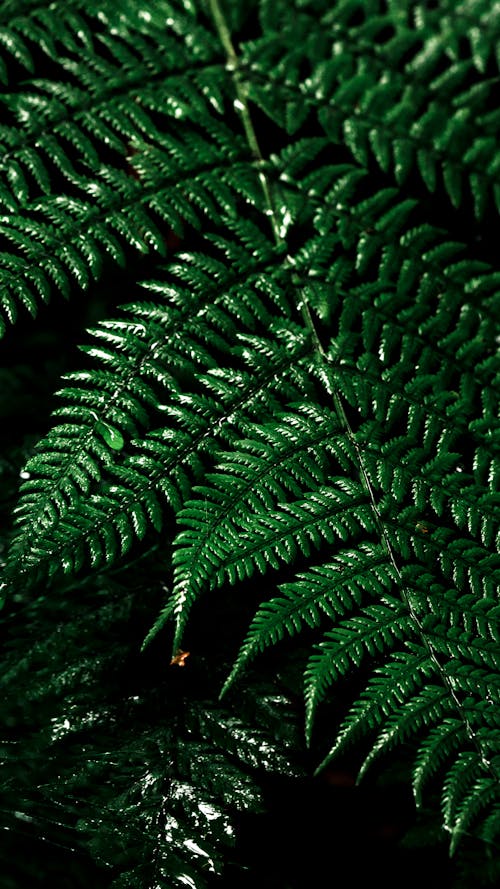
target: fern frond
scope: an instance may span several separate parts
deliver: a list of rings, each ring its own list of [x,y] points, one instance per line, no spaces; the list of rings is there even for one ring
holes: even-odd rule
[[[223,71],[217,63],[213,39],[206,30],[202,50],[190,51],[184,38],[171,30],[166,36],[158,14],[128,23],[124,14],[118,27],[93,35],[89,47],[85,43],[86,22],[72,21],[84,46],[69,46],[70,56],[57,55],[60,79],[33,78],[30,90],[16,91],[3,100],[16,124],[4,125],[0,133],[0,178],[8,212],[2,219],[3,260],[0,281],[3,317],[15,322],[19,303],[35,315],[38,299],[47,299],[54,287],[68,297],[73,281],[84,290],[99,276],[107,254],[122,263],[127,249],[166,253],[166,238],[158,223],[165,220],[178,233],[187,224],[201,226],[200,212],[217,215],[220,200],[225,207],[230,192],[211,175],[237,157],[238,141],[221,120],[224,103]],[[64,34],[64,17],[51,10],[54,31]],[[210,138],[199,139],[196,129],[204,118]],[[191,70],[196,84],[196,89],[181,88]],[[105,150],[115,157],[106,164],[100,159]],[[184,145],[190,145],[193,164],[188,163]],[[187,174],[192,174],[189,186],[181,185]],[[200,173],[197,186],[191,179]]]
[[[453,765],[449,770],[444,786],[443,801],[444,824],[450,829],[462,797],[464,797],[481,773],[482,769],[481,763],[475,752],[465,750],[459,753]]]
[[[291,135],[313,113],[334,143],[346,145],[360,165],[367,165],[372,155],[385,174],[390,172],[400,186],[415,168],[425,185],[433,193],[440,178],[452,205],[459,206],[466,187],[473,200],[476,217],[481,218],[489,201],[498,202],[498,159],[490,99],[498,85],[498,62],[495,47],[500,31],[498,16],[487,1],[479,4],[472,15],[443,16],[442,4],[434,11],[420,9],[411,17],[410,7],[393,12],[383,3],[368,4],[361,0],[353,5],[336,4],[320,15],[316,8],[295,13],[293,17],[276,18],[264,36],[245,45],[243,59],[248,75],[249,95],[267,115],[276,116],[276,95],[281,102],[279,122]],[[469,49],[462,57],[457,50],[460,39]],[[484,76],[487,67],[494,69],[489,77]],[[329,51],[333,43],[337,49],[334,55]]]
[[[377,604],[367,606],[361,610],[359,615],[340,622],[335,628],[326,632],[317,652],[311,656],[305,674],[305,686],[307,730],[309,737],[317,705],[324,699],[329,688],[338,678],[346,674],[354,666],[359,667],[365,657],[369,654],[373,660],[379,654],[384,654],[408,636],[412,636],[414,628],[412,618],[407,612],[402,601],[386,594],[379,597]]]
[[[42,459],[46,477],[32,486],[29,479],[27,504],[21,515],[21,532],[14,542],[12,553],[27,582],[33,571],[54,573],[61,564],[62,546],[65,571],[77,571],[88,557],[93,566],[110,563],[131,547],[135,534],[141,539],[151,524],[158,529],[165,511],[165,501],[177,511],[187,496],[193,482],[202,475],[205,454],[210,452],[210,441],[215,427],[225,447],[240,424],[246,425],[267,407],[275,411],[274,393],[279,396],[283,391],[299,400],[307,389],[307,377],[301,378],[300,363],[294,368],[296,358],[308,352],[307,343],[296,339],[291,349],[268,347],[263,340],[255,339],[253,357],[248,344],[241,348],[246,362],[255,361],[254,374],[229,371],[224,375],[220,367],[202,376],[207,396],[183,396],[162,414],[171,418],[172,425],[149,431],[142,440],[132,441],[126,458],[112,465],[110,459],[115,452],[111,444],[105,449],[100,440],[110,431],[96,423],[92,430],[108,462],[106,468],[108,480],[82,499],[77,487],[57,470],[71,471],[70,461],[57,459],[54,482],[47,470],[54,461]],[[82,468],[89,479],[88,459],[85,452],[82,456]],[[281,374],[288,368],[293,370],[288,380]],[[273,359],[270,371],[267,362],[271,355]],[[39,513],[33,510],[39,504]]]
[[[197,500],[187,504],[178,517],[179,523],[187,528],[178,534],[175,562],[174,612],[188,611],[188,602],[193,602],[205,586],[218,585],[227,577],[233,584],[237,577],[250,576],[255,567],[264,572],[267,563],[276,567],[277,560],[291,561],[297,549],[307,554],[311,542],[318,546],[320,535],[330,539],[329,529],[343,536],[348,524],[352,534],[356,520],[354,507],[362,492],[340,480],[335,487],[331,474],[334,463],[346,472],[352,460],[348,443],[340,432],[336,415],[330,411],[320,411],[303,404],[271,424],[254,424],[248,431],[254,437],[241,440],[237,451],[223,455],[216,472],[207,474],[206,479],[210,484],[195,489]],[[306,513],[312,517],[306,523],[298,518]],[[268,525],[266,519],[271,513],[273,521]],[[282,524],[286,530],[283,536],[279,531]],[[332,519],[327,517],[333,507]],[[352,518],[347,518],[347,507]]]
[[[245,641],[241,647],[235,664],[221,692],[221,696],[226,692],[249,662],[261,652],[285,638],[301,631],[305,626],[316,627],[320,625],[325,615],[334,621],[353,610],[356,605],[360,605],[366,594],[375,598],[385,590],[391,588],[395,579],[385,553],[378,545],[360,544],[356,550],[340,550],[332,560],[298,575],[297,581],[279,586],[281,597],[276,597],[265,603],[255,615]]]
[[[196,257],[185,255],[183,263],[175,266],[171,280],[152,282],[144,286],[156,295],[156,302],[131,304],[124,319],[103,322],[95,332],[97,344],[84,350],[102,369],[70,374],[66,379],[79,385],[61,390],[67,405],[55,412],[64,422],[53,429],[41,448],[26,467],[26,472],[37,474],[36,482],[28,480],[24,489],[26,500],[18,520],[21,535],[31,537],[46,528],[101,480],[102,468],[110,465],[114,456],[123,449],[125,442],[154,427],[171,415],[171,438],[182,417],[187,418],[187,428],[203,444],[204,438],[195,417],[189,422],[191,414],[185,395],[175,404],[179,387],[174,374],[181,374],[196,387],[195,378],[203,370],[213,372],[224,351],[231,362],[238,322],[245,322],[252,331],[258,319],[268,321],[272,318],[260,296],[263,272],[250,272],[251,255],[246,254],[246,265],[240,252],[241,271],[233,276],[220,261],[214,259],[205,270],[196,268]],[[212,398],[204,407],[208,420],[211,410],[214,422],[218,421],[220,410]],[[129,469],[147,467],[147,455],[142,461],[134,454]],[[181,436],[178,443],[183,453],[188,442]],[[267,262],[276,262],[268,247]],[[169,396],[173,404],[164,405]],[[161,437],[168,439],[166,428]],[[22,546],[31,547],[28,539]]]
[[[496,800],[497,794],[497,788],[495,779],[490,776],[478,778],[474,785],[462,801],[457,812],[452,826],[447,825],[452,833],[452,840],[450,846],[450,851],[452,855],[465,832],[470,832],[472,826],[476,827],[477,820],[485,808],[489,807]]]
[[[323,761],[322,766],[377,727],[401,705],[419,690],[435,673],[435,668],[426,650],[414,646],[411,652],[394,652],[390,661],[382,667],[377,667],[366,687],[351,708],[338,732],[335,744]]]
[[[408,738],[417,735],[424,729],[439,724],[450,715],[454,708],[454,701],[442,685],[427,685],[417,693],[411,696],[387,720],[375,743],[359,769],[358,781],[362,778],[375,759],[381,755],[388,752],[396,745]]]
[[[179,547],[174,554],[175,576],[173,594],[173,610],[177,618],[174,646],[178,645],[192,603],[203,584],[220,585],[225,579],[231,584],[253,576],[256,568],[263,574],[269,567],[278,568],[280,562],[288,564],[294,561],[299,553],[309,556],[313,548],[318,549],[323,541],[332,544],[336,538],[344,540],[362,530],[372,530],[371,516],[361,487],[344,479],[332,479],[330,485],[311,492],[306,492],[300,500],[275,508],[271,514],[246,515],[240,512],[236,520],[228,522],[224,536],[218,539],[212,538],[205,562],[195,563],[197,576],[192,580],[193,555],[199,556],[199,536],[205,537],[205,514],[198,504],[191,505],[187,503],[178,520],[189,528],[181,532],[177,540]],[[209,502],[206,509],[215,505]]]
[[[420,745],[413,770],[413,789],[417,805],[422,806],[423,790],[428,781],[442,768],[447,759],[466,743],[467,739],[466,726],[463,721],[455,717],[447,717],[437,726],[431,729]]]
[[[310,739],[315,712],[338,680],[361,667],[367,674],[365,687],[343,720],[326,760],[371,735],[362,774],[377,757],[408,741],[415,747],[414,790],[418,803],[428,782],[442,786],[444,821],[454,845],[466,830],[492,836],[498,823],[499,576],[498,295],[500,276],[489,230],[500,206],[497,89],[500,17],[487,0],[436,5],[367,0],[260,0],[248,8],[236,3],[226,16],[218,0],[201,5],[161,2],[148,14],[131,0],[120,10],[106,0],[99,16],[79,7],[62,19],[60,40],[52,9],[18,6],[45,34],[50,67],[17,77],[31,65],[31,41],[17,17],[12,25],[13,80],[3,101],[8,117],[0,132],[0,308],[12,322],[22,304],[33,314],[55,289],[69,296],[91,286],[111,264],[126,264],[134,252],[168,255],[173,231],[178,251],[163,268],[151,257],[145,282],[117,317],[98,322],[82,368],[67,373],[53,427],[26,466],[5,580],[15,588],[116,564],[139,541],[151,540],[164,558],[166,602],[146,641],[173,620],[177,647],[195,605],[205,593],[266,575],[266,589],[224,690],[259,653],[308,627],[318,634],[305,673],[307,735]]]

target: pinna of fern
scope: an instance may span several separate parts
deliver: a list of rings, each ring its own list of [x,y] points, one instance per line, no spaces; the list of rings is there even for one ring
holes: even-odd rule
[[[80,284],[93,269],[94,210],[82,195],[96,194],[103,237],[165,253],[163,225],[195,231],[196,249],[182,251],[147,281],[134,302],[95,329],[88,369],[69,373],[56,425],[40,443],[26,470],[6,575],[8,584],[35,583],[45,576],[108,567],[148,535],[161,532],[174,545],[170,596],[150,638],[171,618],[176,624],[174,650],[187,630],[189,613],[204,592],[264,574],[269,591],[249,629],[228,684],[260,652],[306,626],[318,629],[318,642],[304,672],[308,736],[316,710],[339,678],[369,663],[372,678],[339,729],[329,757],[353,741],[376,735],[363,767],[409,737],[416,742],[414,784],[418,801],[429,778],[441,781],[445,826],[455,842],[472,827],[491,839],[498,796],[498,643],[496,636],[498,569],[498,353],[496,341],[498,271],[488,254],[430,221],[438,201],[466,210],[471,196],[478,221],[498,203],[497,125],[490,105],[498,73],[492,49],[500,25],[480,0],[462,4],[471,11],[457,22],[416,4],[356,1],[296,4],[256,3],[262,35],[235,46],[218,0],[211,0],[202,32],[190,7],[194,38],[186,40],[185,19],[172,3],[171,50],[182,72],[165,76],[166,96],[175,84],[181,97],[163,105],[152,87],[133,93],[139,116],[125,103],[111,126],[131,139],[134,175],[120,167],[121,147],[97,176],[88,152],[84,179],[65,178],[83,194],[24,199],[22,217],[13,208],[6,237],[13,243],[30,236],[44,245],[22,259],[5,257],[6,275],[19,265],[19,275],[61,275],[61,249]],[[125,23],[108,51],[123,60],[131,42]],[[486,37],[479,42],[470,15],[484,18]],[[70,110],[75,128],[81,123],[75,93]],[[195,51],[207,31],[206,59]],[[46,219],[63,227],[55,241]],[[265,143],[268,121],[277,145]],[[464,59],[454,47],[465,36]],[[95,140],[101,133],[97,103]],[[74,129],[73,148],[84,146]]]
[[[186,223],[200,225],[198,208],[211,206],[210,186],[220,192],[219,176],[236,158],[224,154],[238,136],[207,110],[225,112],[232,87],[219,38],[202,20],[202,9],[161,2],[145,15],[132,0],[118,10],[113,3],[101,2],[83,11],[80,3],[51,5],[50,9],[6,7],[8,21],[2,45],[14,56],[19,69],[4,68],[10,91],[3,99],[8,122],[2,128],[1,200],[5,210],[1,233],[5,241],[1,304],[5,320],[15,321],[20,304],[34,314],[40,300],[48,300],[54,288],[69,297],[73,286],[88,288],[107,258],[124,262],[126,249],[164,251],[163,222],[178,230]],[[478,218],[498,196],[497,119],[489,104],[499,72],[494,70],[493,51],[500,26],[488,0],[470,0],[457,18],[443,17],[443,11],[405,3],[388,10],[380,0],[372,3],[350,1],[333,5],[314,2],[291,12],[288,3],[258,3],[263,38],[242,43],[238,73],[251,100],[293,137],[301,124],[314,118],[335,146],[345,146],[363,167],[373,154],[380,167],[402,186],[416,165],[426,187],[433,193],[441,176],[453,206],[461,205],[464,187],[470,188]],[[55,67],[52,77],[37,75],[34,37]],[[194,188],[195,171],[207,173],[211,166],[219,175],[209,178],[209,188]],[[460,37],[468,48],[463,59],[457,49]],[[191,118],[196,126],[188,133],[185,125]],[[439,122],[449,120],[444,134]],[[200,125],[210,138],[200,138]]]

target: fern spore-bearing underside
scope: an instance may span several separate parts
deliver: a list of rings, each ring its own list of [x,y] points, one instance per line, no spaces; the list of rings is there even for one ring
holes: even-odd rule
[[[101,277],[103,266],[128,263],[133,252],[152,253],[149,275],[137,285],[135,299],[95,326],[83,369],[67,372],[54,424],[26,464],[5,576],[6,588],[112,566],[145,540],[172,554],[168,600],[149,637],[170,620],[175,624],[174,650],[181,643],[192,607],[203,594],[262,576],[265,591],[225,689],[260,652],[307,627],[318,632],[304,675],[308,738],[316,711],[339,679],[360,667],[369,671],[366,686],[337,730],[327,760],[351,743],[372,739],[362,769],[409,738],[415,746],[413,781],[417,802],[440,781],[444,822],[454,848],[463,832],[475,831],[492,843],[500,832],[499,520],[498,332],[500,273],[484,230],[500,209],[499,123],[494,98],[500,74],[500,19],[496,5],[479,0],[429,5],[401,0],[263,1],[244,4],[158,2],[147,16],[130,0],[119,14],[114,4],[34,7],[4,26],[6,124],[2,125],[0,303],[6,325],[59,290],[71,300]],[[27,22],[35,23],[39,57],[33,58]]]

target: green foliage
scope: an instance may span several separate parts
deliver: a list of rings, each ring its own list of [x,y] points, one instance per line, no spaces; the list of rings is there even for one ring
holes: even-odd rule
[[[256,611],[221,690],[227,692],[257,656],[306,630],[310,650],[304,673],[306,736],[311,743],[317,714],[354,673],[361,682],[350,708],[322,741],[325,766],[351,746],[370,743],[359,773],[403,745],[412,749],[412,783],[417,806],[441,796],[442,823],[454,851],[466,834],[499,843],[499,515],[498,336],[500,272],[493,237],[500,209],[497,92],[500,71],[498,10],[485,0],[429,4],[392,0],[280,0],[220,6],[219,0],[183,4],[161,0],[147,13],[131,0],[122,7],[110,2],[41,7],[9,4],[3,34],[6,125],[2,125],[0,299],[5,321],[20,324],[20,305],[33,314],[58,291],[75,304],[101,280],[113,306],[93,324],[80,369],[65,369],[52,428],[38,441],[25,465],[2,583],[11,596],[67,596],[76,576],[85,584],[152,550],[164,574],[165,599],[159,618],[150,613],[145,642],[164,643],[164,626],[174,625],[174,656],[207,594],[239,601],[262,584]],[[118,886],[144,885],[145,878],[175,882],[188,819],[204,836],[187,847],[217,868],[220,857],[194,809],[207,802],[196,778],[181,767],[165,823],[173,859],[155,858],[155,878],[133,870]],[[130,816],[142,790],[124,788],[97,845]],[[143,726],[144,738],[177,759],[178,715],[166,730]],[[150,813],[136,831],[152,840],[165,776],[155,765]],[[213,700],[202,713],[193,702],[186,722],[206,742],[201,725],[218,723]],[[130,270],[125,302],[112,287],[120,266]],[[142,740],[134,739],[122,754],[135,762]],[[212,752],[202,746],[198,751],[209,773]],[[246,744],[239,733],[237,757]]]
[[[89,853],[98,863],[97,878],[112,887],[189,886],[203,889],[232,866],[236,875],[244,867],[235,848],[242,815],[254,815],[264,809],[264,784],[273,774],[300,777],[299,742],[294,709],[286,693],[263,683],[248,689],[237,706],[222,707],[208,697],[210,689],[204,658],[195,659],[188,672],[175,667],[153,689],[147,684],[147,669],[139,654],[138,628],[143,625],[145,598],[153,592],[157,579],[150,576],[149,587],[142,583],[140,599],[135,595],[139,575],[129,571],[127,581],[119,577],[79,590],[79,599],[68,619],[65,602],[37,602],[21,608],[7,638],[1,682],[3,715],[9,730],[1,745],[2,775],[2,828],[15,836],[33,825],[48,843],[78,851],[87,870]],[[151,673],[161,672],[162,654],[148,666]]]

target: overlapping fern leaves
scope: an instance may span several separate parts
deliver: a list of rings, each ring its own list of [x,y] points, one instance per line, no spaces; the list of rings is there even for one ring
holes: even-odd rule
[[[16,319],[20,303],[34,315],[40,300],[47,300],[51,291],[58,290],[68,298],[72,285],[86,290],[99,275],[106,257],[123,264],[125,247],[166,253],[166,239],[159,226],[164,221],[175,231],[185,224],[200,225],[196,205],[210,203],[206,180],[208,170],[234,162],[239,149],[230,141],[223,122],[213,120],[211,148],[203,139],[197,149],[195,133],[190,133],[190,150],[155,119],[181,118],[194,101],[197,115],[203,115],[203,91],[220,76],[213,35],[179,12],[175,28],[190,35],[187,42],[167,33],[163,24],[169,7],[156,4],[153,14],[111,4],[96,7],[91,20],[79,9],[55,4],[13,19],[4,40],[23,68],[33,69],[32,42],[49,56],[55,68],[54,75],[26,79],[23,69],[2,97],[4,121],[1,128],[0,198],[4,207],[0,231],[2,243],[1,309],[4,323]],[[199,188],[192,189],[192,176],[198,174]],[[198,154],[204,154],[201,169]]]
[[[47,575],[107,567],[145,537],[174,544],[171,593],[151,636],[170,618],[176,623],[174,649],[182,639],[191,607],[208,590],[265,574],[266,593],[238,656],[229,684],[255,655],[305,626],[317,628],[318,640],[305,672],[308,729],[333,683],[363,663],[371,678],[338,731],[331,755],[367,735],[375,736],[363,768],[408,737],[417,745],[413,784],[418,802],[428,781],[440,774],[445,825],[455,846],[462,833],[476,828],[492,842],[500,826],[498,598],[498,292],[500,277],[480,221],[495,219],[499,201],[498,119],[492,98],[499,79],[499,10],[479,0],[456,5],[362,0],[261,3],[231,15],[242,40],[237,48],[217,0],[203,4],[160,4],[166,28],[125,12],[112,27],[106,12],[88,38],[68,43],[59,64],[72,83],[34,79],[6,100],[15,118],[5,132],[2,307],[12,321],[19,301],[32,311],[37,290],[44,299],[52,285],[69,292],[69,275],[83,288],[98,274],[104,253],[124,262],[130,248],[167,253],[169,232],[190,234],[169,264],[159,265],[118,317],[98,324],[85,369],[68,374],[55,425],[26,466],[5,584],[33,583]],[[261,35],[245,40],[245,26]],[[460,230],[467,218],[475,235]]]

